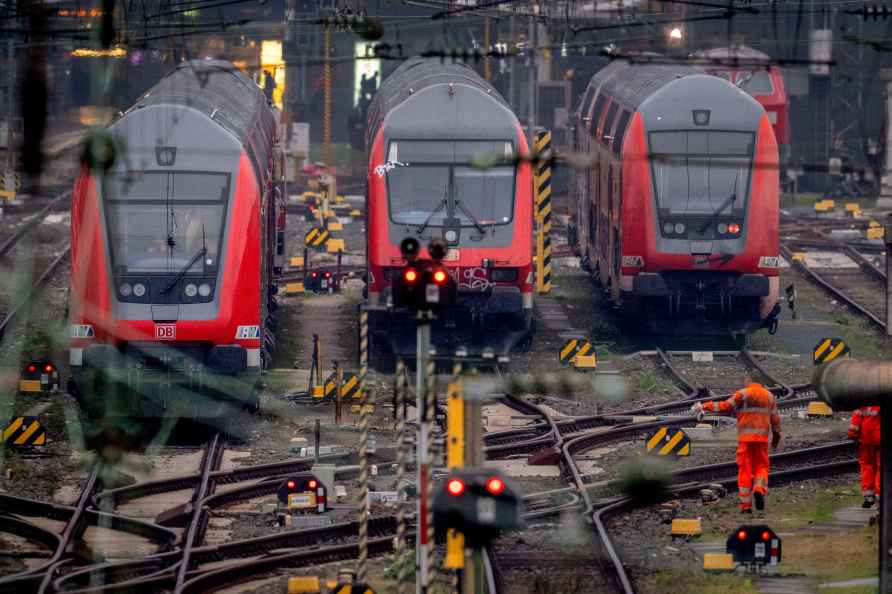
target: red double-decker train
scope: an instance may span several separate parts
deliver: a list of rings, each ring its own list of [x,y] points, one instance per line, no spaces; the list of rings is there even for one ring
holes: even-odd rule
[[[229,62],[197,61],[182,65],[162,79],[107,129],[105,138],[115,146],[118,155],[108,171],[84,170],[75,182],[72,203],[72,263],[70,281],[70,391],[91,415],[206,417],[227,416],[235,408],[256,407],[261,368],[273,343],[269,330],[275,306],[272,287],[277,248],[277,223],[282,224],[276,117],[260,89]]]
[[[426,247],[432,238],[441,238],[449,245],[443,263],[457,284],[457,304],[438,313],[431,335],[439,352],[451,355],[462,347],[470,355],[481,354],[487,349],[500,356],[529,343],[533,331],[532,300],[532,176],[530,163],[516,158],[527,154],[527,144],[518,120],[500,94],[466,64],[420,59],[406,61],[383,82],[370,108],[366,142],[368,160],[366,208],[367,238],[367,282],[364,308],[369,314],[371,359],[374,365],[388,365],[395,356],[415,357],[415,316],[406,309],[393,306],[392,278],[405,263],[398,246],[405,237],[413,237]],[[478,168],[481,159],[493,166]]]
[[[760,104],[732,83],[683,65],[632,65],[618,60],[595,74],[574,114],[572,131],[575,150],[592,155],[594,162],[590,169],[572,171],[571,190],[576,207],[571,237],[586,269],[590,270],[608,298],[639,330],[661,333],[747,333],[764,325],[773,326],[778,312],[779,221],[778,150],[770,119]]]

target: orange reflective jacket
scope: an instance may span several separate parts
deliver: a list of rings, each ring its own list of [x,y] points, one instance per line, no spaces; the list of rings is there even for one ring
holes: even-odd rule
[[[854,439],[859,439],[863,444],[870,445],[879,445],[881,441],[880,418],[880,406],[868,406],[857,409],[852,416],[848,434],[849,438]]]
[[[742,390],[736,392],[726,400],[718,402],[704,402],[704,410],[729,414],[736,411],[738,428],[738,442],[768,442],[771,430],[780,435],[780,421],[774,396],[760,384],[752,383]]]

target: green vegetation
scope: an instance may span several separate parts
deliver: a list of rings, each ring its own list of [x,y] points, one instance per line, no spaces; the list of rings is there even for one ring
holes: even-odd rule
[[[667,569],[636,580],[636,590],[642,594],[663,594],[669,592],[676,594],[753,594],[758,592],[749,579],[743,579],[739,576],[726,574],[706,574],[699,571],[689,573],[674,569]]]
[[[787,537],[784,541],[783,567],[785,572],[801,573],[820,581],[838,581],[876,576],[878,569],[877,549],[878,543],[878,526],[873,526],[846,532],[821,535],[799,535]]]

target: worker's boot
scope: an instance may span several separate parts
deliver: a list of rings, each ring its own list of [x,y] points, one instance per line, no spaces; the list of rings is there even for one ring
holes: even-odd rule
[[[863,502],[862,503],[862,508],[864,509],[868,509],[872,507],[874,505],[875,501],[875,496],[873,495],[866,495]]]
[[[756,491],[754,494],[754,500],[756,509],[760,511],[764,510],[765,504],[765,498],[763,493]]]

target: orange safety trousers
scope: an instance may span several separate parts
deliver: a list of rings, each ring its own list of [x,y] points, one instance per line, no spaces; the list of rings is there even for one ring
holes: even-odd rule
[[[738,445],[736,456],[738,468],[738,487],[739,505],[741,510],[747,510],[752,508],[753,500],[753,493],[758,492],[765,496],[767,492],[769,468],[769,457],[768,446],[767,442],[747,441],[740,441]]]
[[[879,496],[881,476],[880,470],[881,454],[881,448],[880,444],[867,444],[862,441],[859,445],[859,461],[861,481],[861,490],[863,497],[874,495]]]

